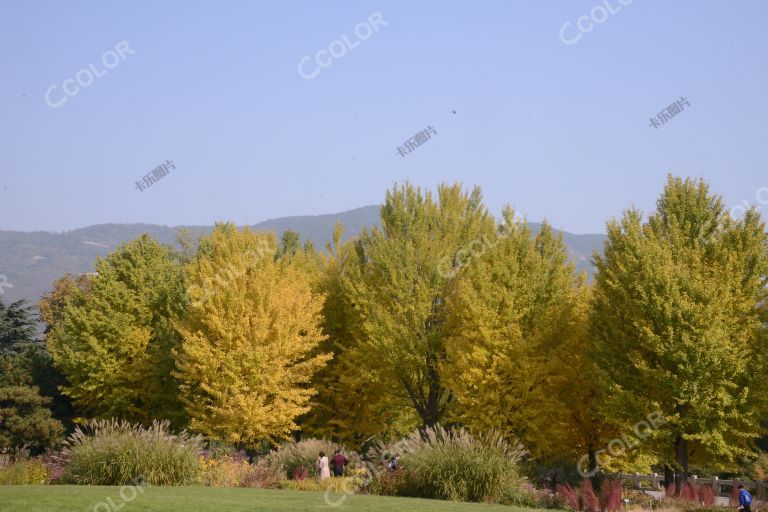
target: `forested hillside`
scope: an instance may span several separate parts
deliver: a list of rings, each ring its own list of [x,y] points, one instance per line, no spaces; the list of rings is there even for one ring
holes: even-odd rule
[[[101,224],[61,233],[0,231],[0,274],[5,275],[12,288],[3,288],[3,298],[9,302],[24,298],[34,303],[48,290],[56,279],[67,273],[76,274],[92,271],[97,257],[106,255],[122,243],[133,239],[146,232],[164,244],[177,243],[177,234],[185,228],[195,238],[211,231],[212,226],[180,226],[172,227],[149,224]],[[270,219],[251,226],[255,230],[265,229],[274,231],[279,235],[289,229],[300,233],[302,241],[311,240],[317,249],[322,249],[331,240],[335,222],[340,221],[345,227],[345,238],[357,233],[363,228],[379,226],[379,205],[371,205],[339,213],[313,216],[294,216]],[[590,260],[593,250],[601,250],[605,236],[601,234],[577,235],[565,232],[564,240],[577,269],[593,274]],[[540,224],[531,222],[532,232],[538,232]]]

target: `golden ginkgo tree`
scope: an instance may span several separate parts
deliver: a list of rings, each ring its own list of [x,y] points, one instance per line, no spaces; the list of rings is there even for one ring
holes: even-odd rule
[[[306,412],[314,389],[309,385],[313,375],[324,366],[330,356],[318,353],[317,348],[324,337],[320,329],[323,296],[312,290],[310,275],[305,267],[278,256],[275,235],[237,228],[230,224],[220,224],[202,242],[197,256],[187,267],[190,304],[183,320],[177,325],[183,339],[176,356],[181,398],[190,417],[190,428],[211,438],[246,446],[254,446],[262,441],[286,438],[297,426],[294,419]]]

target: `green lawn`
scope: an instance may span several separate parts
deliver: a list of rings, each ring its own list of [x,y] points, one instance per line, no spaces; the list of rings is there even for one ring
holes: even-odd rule
[[[0,486],[0,512],[117,512],[247,512],[282,512],[328,510],[363,512],[393,511],[402,512],[455,512],[459,511],[480,512],[534,512],[534,509],[523,509],[493,505],[474,504],[415,499],[358,495],[347,496],[345,500],[343,495],[329,495],[327,502],[323,493],[298,491],[250,489],[233,489],[194,487],[146,487],[131,500],[133,492],[123,489],[123,495],[127,500],[120,498],[120,487],[72,486]],[[338,502],[335,507],[328,503]]]

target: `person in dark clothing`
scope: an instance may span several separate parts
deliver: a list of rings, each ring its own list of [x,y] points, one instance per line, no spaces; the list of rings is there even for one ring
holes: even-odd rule
[[[751,512],[752,495],[742,486],[744,485],[738,485],[739,495],[739,511],[747,512]]]
[[[336,450],[334,455],[331,460],[331,464],[333,469],[334,476],[338,477],[343,476],[345,466],[349,463],[348,459],[342,454],[340,450]]]

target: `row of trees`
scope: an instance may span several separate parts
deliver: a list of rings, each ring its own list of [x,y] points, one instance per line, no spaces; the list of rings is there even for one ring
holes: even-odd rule
[[[460,424],[478,430],[497,429],[520,440],[538,461],[577,460],[586,453],[594,465],[601,448],[653,411],[660,411],[666,421],[636,448],[601,461],[617,468],[646,469],[651,463],[675,469],[683,481],[690,463],[714,470],[732,469],[741,458],[752,455],[768,414],[766,374],[768,243],[764,225],[756,211],[734,220],[703,181],[669,177],[655,211],[646,219],[634,208],[609,223],[605,253],[593,257],[597,271],[593,286],[573,270],[564,241],[545,223],[536,234],[507,207],[497,220],[484,207],[480,190],[442,185],[434,195],[407,184],[390,189],[381,210],[381,228],[365,230],[343,243],[340,225],[325,252],[301,245],[295,233],[286,232],[279,243],[273,235],[219,224],[195,246],[186,243],[177,251],[143,235],[97,262],[95,275],[61,278],[41,303],[48,351],[67,381],[63,389],[82,416],[122,418],[147,423],[159,417],[214,438],[250,447],[296,434],[330,437],[353,446],[402,435],[421,425]]]

